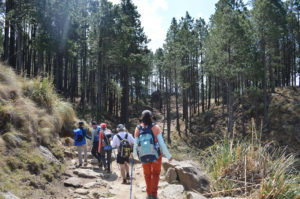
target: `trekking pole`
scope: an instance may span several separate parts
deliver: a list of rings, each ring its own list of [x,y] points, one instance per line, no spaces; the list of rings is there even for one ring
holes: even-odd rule
[[[133,174],[133,170],[134,160],[132,157],[131,162],[131,179],[130,192],[130,199],[132,198],[132,188]]]
[[[117,157],[115,153],[115,150],[113,150],[114,155],[115,159],[116,163],[117,161]],[[120,170],[119,164],[117,162],[118,169]]]

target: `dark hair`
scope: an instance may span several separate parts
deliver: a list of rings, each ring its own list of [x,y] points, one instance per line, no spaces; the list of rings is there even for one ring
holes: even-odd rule
[[[142,112],[142,117],[141,115],[140,121],[146,125],[151,125],[153,123],[152,120],[152,112],[148,110],[146,110]]]

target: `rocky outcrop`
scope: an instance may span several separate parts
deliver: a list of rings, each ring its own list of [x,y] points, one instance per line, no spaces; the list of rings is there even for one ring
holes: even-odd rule
[[[60,165],[60,163],[50,150],[48,148],[41,146],[40,147],[39,145],[38,150],[43,157],[49,162],[51,163],[55,163],[56,165]]]
[[[200,168],[200,167],[190,161],[181,162],[177,161],[168,162],[168,160],[164,158],[162,164],[165,171],[167,171],[171,168],[175,169],[177,176],[178,174],[179,183],[183,185],[186,190],[195,190],[199,192],[200,193],[207,193],[209,192],[210,184],[208,178],[205,174]]]

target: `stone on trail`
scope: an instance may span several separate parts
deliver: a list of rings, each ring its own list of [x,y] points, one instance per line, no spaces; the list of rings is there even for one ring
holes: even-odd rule
[[[217,197],[215,198],[211,198],[214,199],[247,199],[245,198],[241,198],[227,197]]]
[[[167,182],[171,184],[176,182],[177,180],[177,174],[175,168],[169,168],[166,173],[165,178]]]
[[[88,169],[77,169],[72,172],[80,177],[85,178],[93,178],[102,177],[101,173],[98,173],[92,170]]]
[[[86,195],[89,194],[89,191],[85,189],[77,189],[76,188],[75,193],[82,195]]]
[[[158,194],[163,196],[164,198],[173,199],[178,199],[183,198],[184,187],[182,185],[178,185],[172,184],[173,185],[168,185],[167,187],[162,190],[161,191],[160,189]]]
[[[67,186],[71,186],[77,188],[81,187],[82,185],[81,179],[77,177],[72,177],[64,181],[64,185]]]
[[[187,199],[205,199],[207,198],[202,195],[194,192],[188,192],[187,197]]]
[[[95,182],[90,182],[82,186],[86,189],[94,188],[94,187],[99,183]]]
[[[1,196],[5,199],[20,199],[18,197],[13,194],[9,192],[3,192],[5,193],[0,193],[0,197]]]
[[[163,188],[169,185],[170,184],[164,181],[159,181],[159,185],[158,186],[159,188]]]

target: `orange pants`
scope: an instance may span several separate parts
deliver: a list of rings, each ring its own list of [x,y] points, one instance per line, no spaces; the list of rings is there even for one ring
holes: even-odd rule
[[[147,163],[143,164],[144,177],[146,182],[146,190],[148,195],[152,195],[156,197],[157,197],[158,185],[160,177],[161,168],[162,160],[162,155],[160,155],[160,156],[155,162]]]

